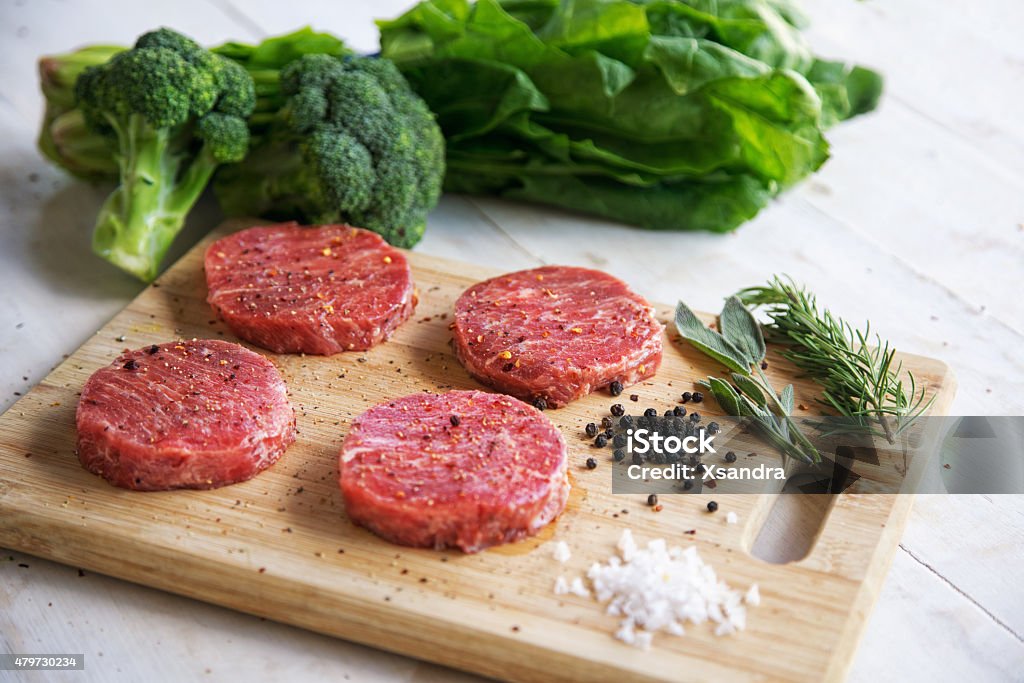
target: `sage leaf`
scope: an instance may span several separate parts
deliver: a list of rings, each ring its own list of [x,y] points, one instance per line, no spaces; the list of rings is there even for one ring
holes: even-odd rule
[[[792,384],[788,384],[783,389],[780,396],[780,403],[784,410],[786,415],[791,415],[793,411],[794,397],[794,390]]]
[[[708,382],[709,388],[722,409],[729,415],[736,416],[740,416],[739,400],[737,395],[732,387],[726,382],[718,378],[709,377]]]
[[[733,373],[732,376],[734,382],[739,389],[755,403],[761,408],[765,408],[767,404],[767,399],[758,385],[748,376],[738,373]]]
[[[764,338],[759,324],[750,312],[737,296],[731,296],[726,301],[720,316],[720,325],[721,333],[727,341],[744,353],[749,360],[749,364],[759,364],[764,358],[766,354],[766,348]]]
[[[774,426],[774,420],[772,414],[765,409],[758,406],[746,396],[739,394],[737,398],[739,405],[739,415],[746,417],[750,417],[757,418],[765,427]]]
[[[675,322],[676,328],[680,335],[699,350],[736,372],[749,375],[750,371],[750,363],[747,359],[747,354],[738,349],[721,335],[705,326],[693,312],[681,300],[677,305],[675,313]]]

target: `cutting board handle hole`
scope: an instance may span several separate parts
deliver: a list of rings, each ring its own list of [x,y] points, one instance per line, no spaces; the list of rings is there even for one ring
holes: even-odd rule
[[[750,552],[754,557],[773,564],[784,564],[803,560],[811,551],[824,526],[835,501],[834,494],[801,493],[801,487],[806,485],[807,475],[796,474],[788,478],[781,494],[774,496],[774,502],[768,502],[770,508],[750,547]]]

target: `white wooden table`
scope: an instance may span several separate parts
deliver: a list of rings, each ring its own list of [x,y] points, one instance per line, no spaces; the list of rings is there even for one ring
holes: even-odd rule
[[[903,350],[942,358],[953,366],[961,386],[952,410],[958,414],[1024,414],[1024,40],[1024,5],[1017,0],[979,0],[971,2],[807,0],[818,52],[858,60],[884,70],[889,82],[881,110],[831,132],[834,156],[823,171],[733,235],[655,234],[545,209],[486,200],[446,197],[433,215],[421,251],[512,269],[547,262],[590,264],[623,277],[652,299],[717,310],[723,295],[782,271],[809,285],[831,308],[854,321],[867,318]],[[7,407],[134,296],[141,287],[89,254],[89,229],[105,190],[74,181],[43,162],[33,146],[42,105],[33,68],[38,55],[92,42],[128,43],[144,30],[167,24],[211,45],[227,39],[255,39],[310,24],[346,37],[357,49],[376,49],[374,18],[395,16],[410,3],[399,0],[320,2],[193,0],[168,3],[1,0],[0,5],[0,372],[0,411]],[[85,652],[88,669],[52,680],[280,680],[284,673],[301,680],[454,681],[473,677],[418,662],[22,555],[0,550],[0,652]],[[852,669],[851,680],[1024,681],[1024,503],[1021,496],[920,497]],[[218,221],[217,209],[207,201],[196,212],[175,254]]]

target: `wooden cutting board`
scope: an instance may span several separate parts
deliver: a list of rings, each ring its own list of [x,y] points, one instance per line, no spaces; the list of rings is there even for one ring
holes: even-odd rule
[[[372,350],[327,357],[269,355],[288,383],[298,419],[299,439],[275,466],[249,482],[212,491],[137,493],[117,489],[81,469],[75,456],[74,413],[80,388],[91,373],[112,361],[122,350],[180,338],[233,337],[214,317],[205,301],[202,255],[210,240],[245,225],[236,221],[213,232],[0,418],[0,545],[47,558],[358,642],[495,677],[530,681],[603,680],[821,681],[843,678],[906,521],[912,496],[846,494],[829,499],[824,522],[805,558],[785,564],[766,563],[749,552],[776,498],[766,494],[720,496],[719,515],[703,511],[710,494],[662,496],[663,510],[655,513],[642,496],[611,494],[610,451],[595,451],[582,436],[584,424],[607,414],[610,396],[599,393],[547,414],[567,435],[574,488],[566,512],[536,538],[473,555],[409,549],[389,544],[347,522],[337,484],[337,453],[352,420],[365,409],[388,398],[415,392],[477,387],[450,353],[448,327],[454,300],[471,283],[496,274],[484,268],[410,253],[421,300],[414,316],[386,343]],[[659,536],[681,545],[694,544],[723,579],[739,590],[758,582],[763,603],[748,613],[748,629],[732,637],[715,637],[710,625],[688,626],[685,638],[658,636],[650,652],[629,647],[611,638],[617,621],[590,599],[552,594],[555,577],[582,575],[593,561],[606,560],[626,527],[642,542]],[[626,391],[640,395],[639,407],[669,407],[696,380],[719,370],[692,349],[667,338],[663,367],[653,380]],[[936,396],[932,412],[945,411],[956,385],[943,362],[904,354],[902,363]],[[815,389],[770,353],[772,381],[794,381],[798,403],[813,404]],[[552,540],[566,540],[574,555],[565,566],[552,560]],[[600,467],[587,471],[584,460],[597,454]],[[725,511],[737,512],[740,524],[725,524]],[[672,307],[658,306],[659,317],[669,323]],[[713,402],[700,410],[713,415]]]

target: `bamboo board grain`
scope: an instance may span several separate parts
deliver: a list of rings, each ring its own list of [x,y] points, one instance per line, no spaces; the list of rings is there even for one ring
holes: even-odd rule
[[[809,554],[798,562],[770,565],[748,552],[775,498],[768,495],[731,495],[725,504],[739,515],[740,525],[725,525],[723,516],[703,513],[706,495],[664,497],[664,511],[655,514],[639,496],[613,496],[607,463],[590,472],[582,464],[595,452],[578,436],[586,423],[606,413],[609,397],[598,394],[546,414],[567,434],[574,489],[566,513],[536,538],[473,555],[408,549],[389,545],[346,521],[336,481],[336,455],[352,419],[374,403],[405,393],[476,387],[449,352],[448,316],[455,298],[468,284],[494,274],[491,270],[411,253],[420,300],[415,316],[389,342],[368,352],[325,357],[270,355],[287,380],[299,423],[299,440],[274,467],[252,481],[217,490],[141,494],[115,489],[80,468],[75,457],[74,413],[79,389],[93,371],[109,363],[122,350],[178,338],[230,336],[206,306],[201,254],[210,240],[242,225],[237,222],[218,228],[0,418],[0,545],[332,635],[491,676],[526,681],[587,680],[837,680],[843,677],[894,551],[911,504],[911,497],[846,494],[836,497]],[[685,638],[658,637],[653,650],[644,653],[610,638],[616,621],[591,600],[551,593],[556,575],[580,576],[592,561],[607,558],[623,528],[631,528],[640,541],[662,536],[680,544],[696,543],[702,555],[734,588],[759,583],[763,603],[749,614],[747,630],[731,638],[716,638],[709,627],[690,626]],[[700,355],[667,339],[664,365],[655,379],[627,391],[641,395],[639,406],[664,406],[715,368]],[[944,412],[956,388],[947,367],[939,361],[906,355],[902,361],[936,397],[933,412]],[[564,567],[552,560],[550,540],[565,540],[574,552]],[[781,360],[771,357],[771,373],[778,380],[793,374]],[[813,397],[813,388],[795,379],[797,402]],[[667,322],[671,308],[659,305],[659,316]]]

